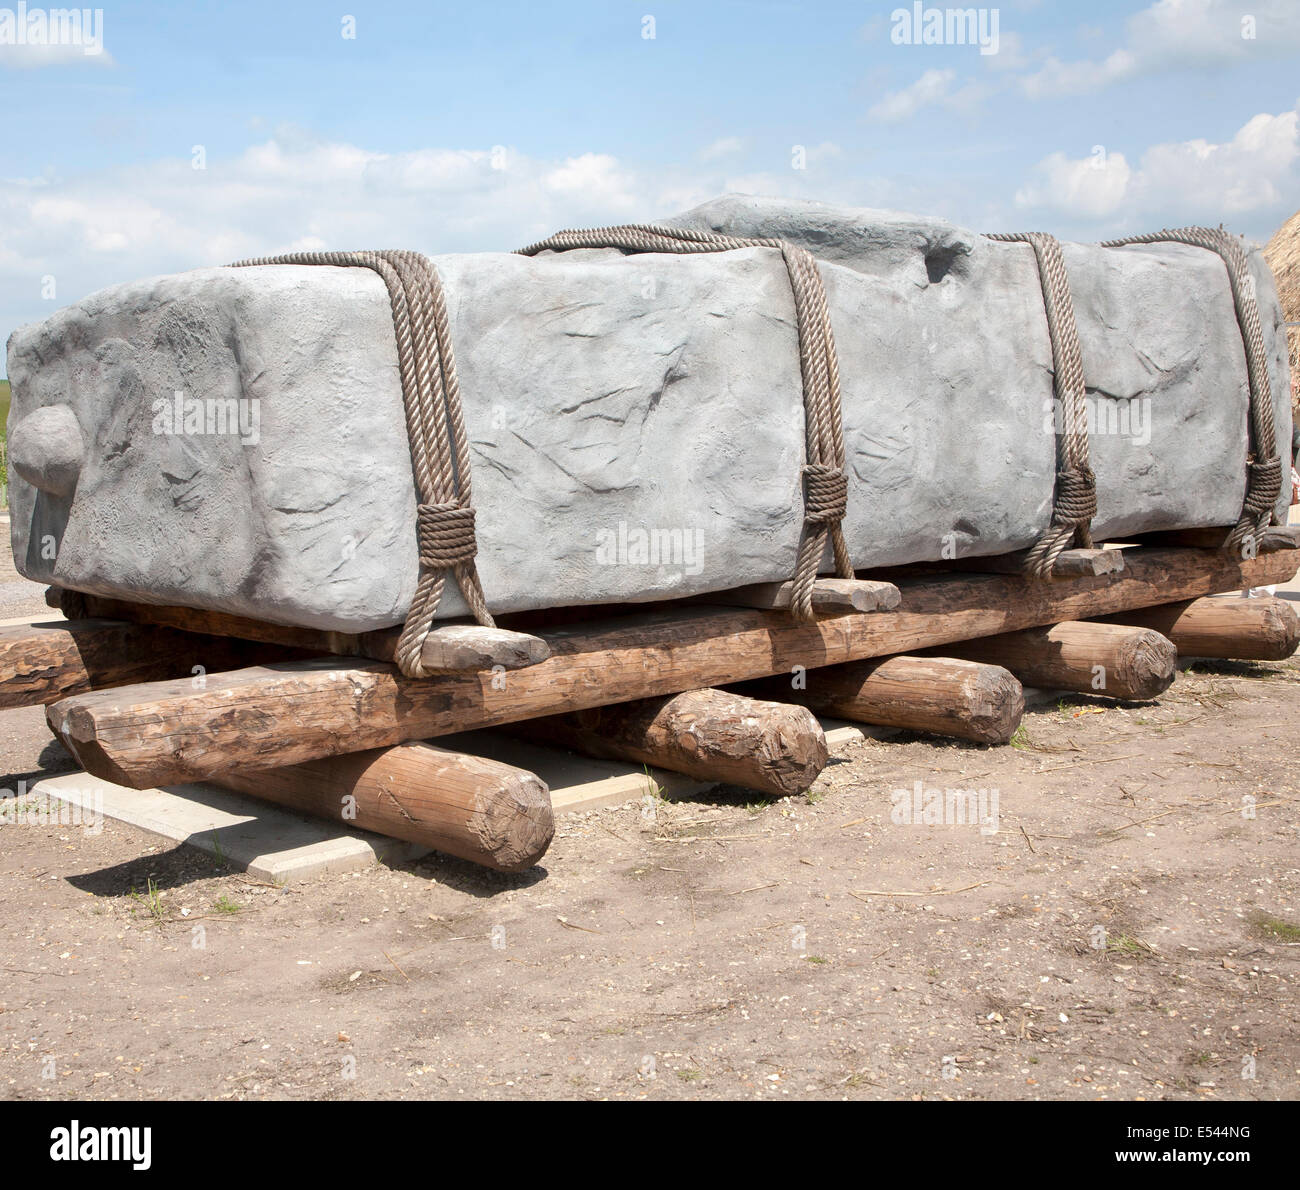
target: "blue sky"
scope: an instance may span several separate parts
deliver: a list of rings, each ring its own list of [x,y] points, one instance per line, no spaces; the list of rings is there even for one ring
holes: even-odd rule
[[[103,50],[4,44],[4,12],[18,15],[15,0],[0,0],[0,98],[7,116],[0,196],[0,335],[111,283],[293,247],[411,247],[430,252],[511,249],[562,226],[651,219],[731,189],[939,213],[975,230],[1046,230],[1080,240],[1186,222],[1220,223],[1262,239],[1300,205],[1300,3],[1295,0],[1160,0],[1156,3],[1059,4],[1014,0],[983,10],[987,31],[996,11],[997,53],[962,44],[900,44],[899,3],[793,3],[731,0],[529,3],[106,3],[102,9]]]

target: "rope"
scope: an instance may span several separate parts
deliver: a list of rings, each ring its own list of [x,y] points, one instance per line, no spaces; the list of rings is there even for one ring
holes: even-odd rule
[[[486,604],[475,565],[476,545],[469,456],[444,295],[436,270],[426,257],[410,251],[387,250],[350,252],[310,252],[243,260],[229,267],[300,265],[371,268],[384,280],[391,302],[408,434],[418,495],[417,524],[419,575],[416,591],[396,647],[395,658],[403,675],[417,678],[431,676],[421,661],[422,646],[431,630],[448,571],[452,572],[477,622],[487,627],[495,626]]]
[[[987,236],[996,241],[1029,243],[1034,250],[1043,295],[1053,359],[1054,394],[1063,414],[1063,432],[1057,436],[1058,463],[1050,528],[1027,553],[1028,572],[1042,578],[1050,577],[1060,554],[1075,542],[1086,549],[1092,546],[1090,525],[1097,512],[1096,479],[1090,466],[1085,384],[1081,352],[1068,277],[1059,242],[1046,233],[1006,233]]]
[[[1103,247],[1175,241],[1218,253],[1226,267],[1246,356],[1250,398],[1246,492],[1240,517],[1222,547],[1249,557],[1257,554],[1260,540],[1273,518],[1274,506],[1283,488],[1283,463],[1276,446],[1273,403],[1261,323],[1253,279],[1241,241],[1223,229],[1191,226],[1105,241]]]
[[[805,411],[806,463],[802,472],[804,484],[804,523],[793,582],[791,609],[795,619],[804,623],[813,620],[812,591],[829,536],[839,578],[855,577],[841,525],[848,504],[837,354],[822,281],[811,252],[783,240],[767,238],[742,238],[653,224],[637,224],[582,230],[566,230],[519,250],[519,254],[531,257],[545,251],[615,248],[634,253],[647,252],[688,254],[727,251],[749,247],[778,248],[784,260],[794,298]]]

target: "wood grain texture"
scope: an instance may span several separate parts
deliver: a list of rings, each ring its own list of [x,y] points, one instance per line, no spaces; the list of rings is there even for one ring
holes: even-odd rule
[[[699,689],[664,698],[643,700],[524,721],[511,728],[536,741],[556,744],[600,758],[627,760],[679,772],[703,781],[741,785],[780,797],[808,790],[827,763],[829,755],[824,733],[814,715],[804,707],[764,701],[717,689]]]
[[[241,765],[269,767],[546,715],[782,673],[903,652],[1027,627],[1089,617],[1220,591],[1287,581],[1296,571],[1296,553],[1287,550],[1243,562],[1217,551],[1133,550],[1122,575],[1039,581],[1017,576],[980,575],[927,577],[900,582],[902,604],[894,611],[842,615],[799,626],[781,612],[703,607],[679,608],[613,620],[580,623],[544,634],[553,654],[547,662],[506,675],[476,674],[417,680],[403,678],[391,665],[332,658],[252,668],[211,677],[206,691],[194,691],[184,682],[153,683],[73,696],[48,708],[49,724],[89,772],[137,788],[201,779]]]
[[[848,720],[958,738],[986,744],[1006,744],[1019,726],[1024,709],[1023,685],[1001,666],[943,657],[896,656],[810,670],[799,679],[804,685],[794,686],[791,679],[767,679],[753,687],[767,697],[791,699],[814,709],[817,713]]]
[[[1283,660],[1294,654],[1300,641],[1300,618],[1289,601],[1273,597],[1251,598],[1204,598],[1129,611],[1107,619],[1113,623],[1139,624],[1168,636],[1180,655],[1208,658],[1269,661]]]
[[[0,627],[0,709],[47,704],[77,693],[187,675],[191,681],[203,674],[308,656],[300,650],[104,619],[89,619]]]
[[[346,825],[413,842],[502,872],[517,872],[537,864],[553,839],[554,823],[549,789],[536,774],[494,760],[450,751],[425,743],[410,743],[388,748],[327,758],[265,771],[238,769],[221,775],[212,783]]]
[[[1005,667],[1024,684],[1045,689],[1058,689],[1132,700],[1153,699],[1170,687],[1177,674],[1177,651],[1171,641],[1152,628],[1069,620],[1060,624],[975,639],[944,647],[945,653]]]

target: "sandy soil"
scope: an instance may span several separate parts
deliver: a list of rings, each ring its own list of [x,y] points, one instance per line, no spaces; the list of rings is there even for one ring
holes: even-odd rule
[[[1119,706],[1083,697],[1031,710],[1016,746],[994,750],[905,736],[855,746],[838,756],[808,796],[767,803],[736,789],[684,804],[658,801],[566,819],[541,868],[506,878],[446,858],[275,889],[118,823],[93,836],[74,828],[5,825],[0,930],[0,1098],[879,1098],[1292,1099],[1300,1088],[1297,726],[1300,664],[1282,664],[1220,664],[1182,675],[1160,703]],[[928,788],[997,791],[997,829],[891,821],[891,791]],[[0,713],[0,786],[71,766],[35,709]]]

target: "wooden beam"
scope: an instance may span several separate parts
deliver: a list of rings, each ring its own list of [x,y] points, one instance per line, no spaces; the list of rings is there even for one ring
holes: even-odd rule
[[[184,631],[273,643],[321,654],[362,657],[392,662],[401,629],[391,628],[358,635],[274,624],[219,612],[175,606],[157,606],[75,593],[83,601],[88,615],[170,627]],[[549,647],[537,636],[499,628],[487,628],[474,623],[449,622],[437,625],[427,636],[421,655],[426,668],[446,672],[471,672],[499,667],[510,670],[537,664],[549,657]]]
[[[780,797],[802,792],[812,785],[830,757],[822,727],[808,709],[779,702],[765,702],[718,689],[700,689],[664,698],[637,701],[523,721],[510,728],[535,741],[557,744],[598,758],[626,760],[679,772],[701,781],[736,784]]]
[[[1231,529],[1230,525],[1219,528],[1189,529],[1164,531],[1141,535],[1135,539],[1144,546],[1221,549]],[[1300,525],[1288,525],[1267,527],[1259,542],[1257,550],[1261,553],[1300,549]]]
[[[1154,629],[1069,620],[1053,626],[1033,628],[946,645],[944,653],[1005,667],[1026,685],[1134,700],[1154,699],[1171,685],[1177,673],[1177,652],[1172,643]]]
[[[877,580],[821,578],[814,581],[811,598],[814,612],[819,615],[838,615],[850,612],[865,613],[896,608],[901,598],[898,588],[894,584]],[[728,606],[748,607],[763,610],[781,610],[790,608],[794,583],[788,582],[756,584],[698,596],[696,602]]]
[[[550,794],[546,784],[533,773],[494,760],[445,750],[423,742],[327,758],[266,771],[239,769],[223,774],[212,783],[346,825],[413,842],[499,871],[517,872],[537,864],[552,840],[554,825]]]
[[[812,708],[816,713],[848,720],[958,738],[985,744],[1006,744],[1017,729],[1024,711],[1023,686],[1010,672],[998,666],[942,657],[899,656],[808,670],[799,680],[806,684],[796,687],[789,678],[767,679],[753,687],[767,697],[791,699]]]
[[[93,619],[0,627],[0,709],[46,704],[86,691],[185,676],[192,682],[201,675],[259,664],[298,659],[308,655],[300,650],[111,620]]]
[[[1121,573],[1124,568],[1124,555],[1119,549],[1081,549],[1065,550],[1056,560],[1051,577],[1057,579],[1072,577],[1095,577]],[[1010,554],[959,558],[947,563],[954,570],[1008,574],[1028,574],[1028,551],[1021,551]]]
[[[1205,598],[1132,610],[1107,618],[1108,623],[1139,624],[1169,636],[1180,655],[1210,658],[1270,661],[1284,660],[1295,652],[1300,641],[1300,617],[1288,601],[1272,597],[1238,598]]]
[[[609,621],[586,622],[545,634],[553,655],[547,662],[508,675],[478,674],[407,680],[387,664],[330,658],[246,669],[209,678],[206,691],[193,691],[187,682],[154,683],[74,696],[48,708],[49,723],[82,765],[94,775],[139,788],[190,781],[243,765],[270,767],[551,714],[815,667],[886,655],[1047,623],[1092,617],[1176,599],[1290,580],[1298,566],[1294,551],[1241,560],[1217,551],[1133,550],[1124,573],[1104,583],[1091,576],[1046,583],[1025,577],[985,575],[931,577],[901,582],[902,605],[894,611],[836,616],[802,626],[780,612],[704,607],[677,608]]]

